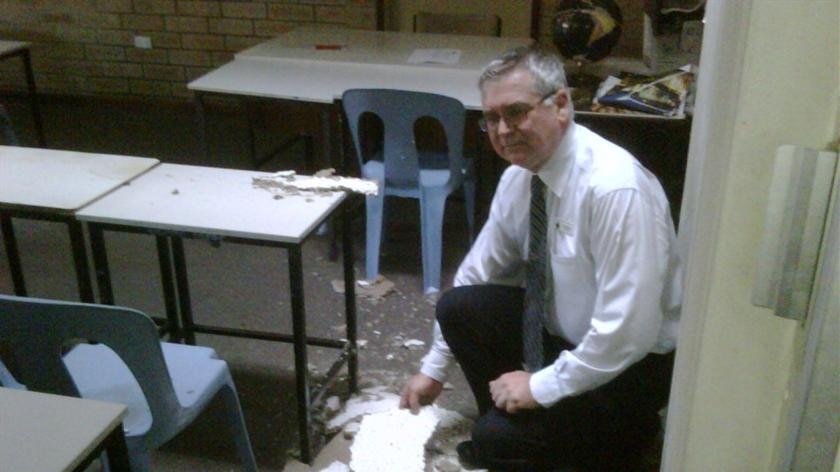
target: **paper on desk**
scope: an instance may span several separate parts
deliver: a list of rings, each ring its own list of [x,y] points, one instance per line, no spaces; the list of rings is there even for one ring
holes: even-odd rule
[[[442,64],[458,64],[462,50],[456,49],[446,49],[434,48],[432,49],[415,49],[407,60],[408,63],[413,64],[431,63]]]

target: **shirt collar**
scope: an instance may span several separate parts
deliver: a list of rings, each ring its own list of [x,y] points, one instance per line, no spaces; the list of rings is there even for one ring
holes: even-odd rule
[[[574,161],[574,152],[577,135],[577,126],[574,122],[570,122],[565,134],[550,158],[537,173],[548,189],[559,196],[569,178]]]

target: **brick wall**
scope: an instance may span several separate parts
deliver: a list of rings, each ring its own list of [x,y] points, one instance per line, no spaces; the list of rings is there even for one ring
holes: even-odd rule
[[[0,39],[29,41],[38,88],[40,93],[70,95],[141,96],[190,98],[186,83],[210,70],[231,60],[234,53],[256,44],[298,25],[322,24],[374,30],[376,21],[375,0],[37,0],[0,0]],[[5,60],[0,63],[0,92],[23,91],[25,81],[19,60]],[[534,0],[540,2],[539,42],[551,48],[551,22],[558,0]],[[633,55],[641,46],[640,41],[633,37],[635,28],[625,28],[622,41],[614,52],[618,55]],[[617,0],[625,15],[625,26],[631,18],[641,17],[641,0]],[[141,49],[134,46],[135,35],[151,38],[152,49]]]
[[[346,27],[375,29],[375,0],[272,0],[268,1],[106,0],[4,0],[0,2],[0,39],[32,42],[31,53],[39,93],[68,95],[147,96],[190,98],[186,83],[215,67],[230,61],[234,53],[302,24],[328,24]],[[25,80],[19,59],[8,59],[0,62],[0,91],[24,91]],[[134,46],[135,35],[151,38],[152,49],[139,49]]]

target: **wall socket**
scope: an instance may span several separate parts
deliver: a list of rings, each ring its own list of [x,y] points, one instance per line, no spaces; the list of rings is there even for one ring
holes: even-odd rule
[[[146,36],[134,36],[134,44],[136,48],[147,49],[152,49],[152,42],[150,37]]]

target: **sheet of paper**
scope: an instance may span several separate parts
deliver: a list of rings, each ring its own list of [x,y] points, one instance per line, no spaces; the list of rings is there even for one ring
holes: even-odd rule
[[[411,64],[421,64],[425,63],[444,64],[456,64],[460,61],[461,50],[457,49],[447,49],[433,48],[431,49],[415,49],[409,57],[407,62]]]

